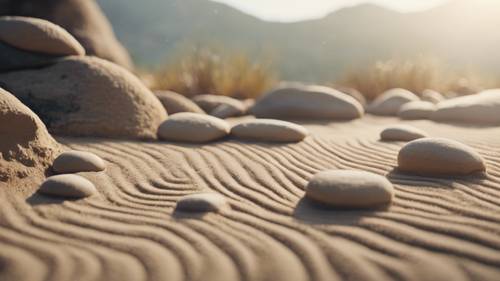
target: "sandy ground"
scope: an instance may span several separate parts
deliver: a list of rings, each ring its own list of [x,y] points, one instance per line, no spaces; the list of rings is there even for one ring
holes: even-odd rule
[[[169,143],[60,138],[59,142],[73,149],[91,151],[109,162],[108,171],[97,174],[81,174],[95,183],[100,192],[98,196],[78,201],[61,201],[35,194],[25,197],[15,193],[15,187],[0,192],[0,280],[323,280],[500,280],[500,128],[477,128],[446,125],[423,121],[403,122],[427,131],[431,136],[448,137],[469,144],[485,157],[489,171],[486,177],[442,178],[418,177],[400,174],[395,171],[397,152],[404,142],[386,143],[378,141],[379,131],[387,125],[400,122],[396,119],[367,117],[361,120],[330,124],[304,123],[314,135],[301,143],[288,145],[226,141],[205,145],[182,145]],[[365,170],[388,176],[397,191],[391,208],[366,211],[321,209],[302,199],[307,180],[319,170],[344,168]],[[175,203],[180,197],[201,190],[212,190],[223,194],[229,201],[232,208],[219,214],[196,215],[174,212]]]

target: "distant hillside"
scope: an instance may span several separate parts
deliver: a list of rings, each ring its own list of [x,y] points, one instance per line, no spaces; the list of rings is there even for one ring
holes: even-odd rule
[[[279,23],[265,22],[226,5],[205,0],[98,0],[101,6],[110,19],[120,40],[127,46],[138,64],[154,66],[166,60],[179,45],[189,42],[205,43],[243,49],[253,54],[271,52],[285,79],[316,81],[331,80],[349,69],[377,59],[386,59],[396,56],[410,56],[418,54],[435,55],[458,66],[473,66],[500,75],[500,33],[496,30],[500,23],[500,0],[461,0],[424,12],[404,14],[372,5],[362,5],[337,11],[322,19],[295,23]]]

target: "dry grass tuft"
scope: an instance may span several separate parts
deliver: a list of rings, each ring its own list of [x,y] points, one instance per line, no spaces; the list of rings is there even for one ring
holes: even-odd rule
[[[172,62],[167,64],[153,75],[151,88],[161,90],[171,90],[190,97],[200,94],[213,94],[229,96],[241,99],[252,98],[256,98],[276,84],[277,77],[269,62],[253,60],[244,53],[238,52],[230,52],[207,48],[194,47],[188,51],[177,56]]]
[[[392,88],[405,88],[417,94],[421,94],[426,89],[432,89],[440,92],[446,95],[458,95],[471,94],[483,89],[488,88],[497,87],[498,83],[492,79],[487,79],[482,76],[470,72],[462,73],[457,72],[450,69],[436,59],[421,57],[405,60],[395,59],[377,62],[369,67],[351,72],[335,84],[357,89],[369,100],[373,99],[385,91]]]

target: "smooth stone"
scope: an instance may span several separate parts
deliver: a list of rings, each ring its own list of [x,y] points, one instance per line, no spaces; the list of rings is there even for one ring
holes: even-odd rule
[[[398,169],[403,172],[424,175],[466,175],[478,172],[484,172],[486,169],[483,158],[472,148],[462,143],[453,140],[442,138],[422,138],[408,143],[400,149],[398,156]]]
[[[445,97],[440,93],[436,91],[428,89],[427,89],[422,92],[421,98],[423,101],[427,101],[436,104],[445,100]]]
[[[81,56],[85,55],[85,51],[81,44],[69,33],[61,27],[46,20],[36,18],[13,16],[4,16],[0,18],[0,41],[22,50],[44,54],[63,56]]]
[[[60,57],[48,55],[35,53],[21,50],[0,42],[0,72],[13,71],[17,70],[34,68],[38,68],[50,65],[56,63],[59,58]]]
[[[224,104],[231,105],[238,107],[242,102],[241,101],[234,98],[228,97],[227,96],[215,95],[206,94],[204,95],[198,95],[193,97],[192,100],[194,102],[205,111],[205,112],[210,113],[214,110],[219,106]]]
[[[450,122],[465,123],[481,125],[496,125],[500,124],[500,89],[492,89],[477,94],[450,99],[442,102],[437,105],[437,109],[431,116],[431,120],[439,122]]]
[[[240,102],[236,104],[222,104],[218,106],[213,110],[210,113],[210,115],[223,119],[234,117],[238,117],[244,115],[247,111],[248,107],[245,103],[241,102]]]
[[[43,194],[61,197],[82,198],[88,197],[98,193],[93,183],[86,179],[78,175],[70,174],[65,174],[61,175],[52,176],[46,179],[44,183],[39,187],[39,192]]]
[[[296,83],[285,83],[261,97],[251,109],[251,113],[259,118],[290,119],[334,119],[349,120],[359,118],[363,116],[364,112],[363,106],[354,98],[337,90],[328,87],[320,86],[307,86]]]
[[[224,209],[230,208],[225,198],[225,197],[217,193],[198,193],[184,196],[177,202],[176,207],[176,211],[191,212],[218,212]]]
[[[421,130],[411,126],[407,125],[394,125],[383,130],[380,135],[381,140],[386,141],[410,141],[421,138],[427,137],[427,133]]]
[[[354,98],[364,107],[366,107],[367,101],[363,94],[356,89],[348,87],[342,86],[335,86],[334,88],[339,91],[348,95]]]
[[[369,172],[353,170],[330,170],[321,172],[313,176],[307,185],[306,190],[306,197],[323,205],[341,208],[370,208],[388,204],[392,201],[394,194],[394,189],[392,184],[385,177],[375,174]]]
[[[254,120],[244,121],[232,127],[231,132],[231,136],[237,138],[247,140],[253,140],[275,142],[300,142],[309,134],[307,129],[300,125],[293,123],[279,120],[269,119],[256,119]]]
[[[57,173],[63,174],[68,173],[91,172],[97,172],[104,171],[106,167],[105,161],[98,156],[92,153],[83,151],[77,151],[73,150],[64,152],[57,157],[54,161],[52,168]]]
[[[34,69],[0,73],[0,83],[39,116],[47,126],[50,132],[58,135],[144,139],[155,139],[158,127],[167,117],[166,112],[159,100],[154,95],[137,77],[125,69],[113,63],[94,57],[84,57],[73,56],[60,59],[53,65],[40,69]]]
[[[171,115],[168,119],[161,124],[158,129],[158,137],[163,140],[170,141],[184,142],[201,143],[213,141],[220,139],[229,134],[230,130],[229,124],[223,120],[209,115],[184,112],[186,113],[179,113]]]
[[[388,116],[396,116],[402,106],[407,103],[413,101],[418,101],[419,97],[407,90],[399,88],[394,88],[396,89],[391,89],[385,92],[375,99],[368,107],[367,112],[375,115]]]
[[[428,119],[437,108],[435,104],[430,102],[424,101],[412,101],[414,102],[409,102],[401,106],[400,111],[399,109],[398,116],[402,119],[409,120]]]
[[[155,94],[162,104],[166,110],[168,114],[173,114],[183,112],[189,112],[198,113],[202,114],[205,113],[199,106],[188,98],[182,95],[175,92],[169,91],[154,91]]]

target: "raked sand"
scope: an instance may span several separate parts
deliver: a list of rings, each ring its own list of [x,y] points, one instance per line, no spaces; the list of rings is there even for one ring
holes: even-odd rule
[[[400,121],[395,118],[366,117],[355,121],[332,123],[299,122],[311,132],[311,136],[296,144],[270,144],[241,141],[224,141],[203,145],[88,139],[58,138],[59,142],[72,149],[93,152],[108,162],[106,171],[99,173],[80,173],[95,184],[99,195],[76,201],[63,201],[37,194],[27,195],[16,194],[14,185],[0,190],[0,280],[201,280],[326,280],[498,280],[500,273],[500,128],[461,127],[424,121],[407,121],[401,122],[423,130],[433,137],[447,137],[470,145],[484,157],[488,168],[488,175],[456,178],[435,178],[404,175],[394,171],[398,151],[405,142],[381,142],[378,137],[381,130]],[[305,185],[314,173],[329,169],[358,169],[388,176],[395,189],[395,197],[390,208],[362,211],[321,209],[303,198]],[[202,191],[218,192],[227,198],[230,208],[203,215],[175,211],[176,202],[185,195]]]

